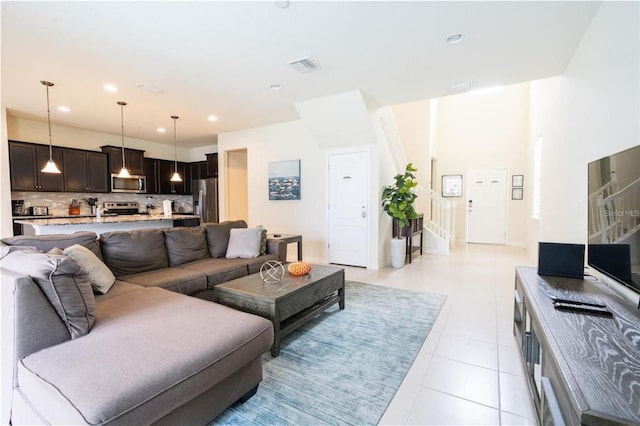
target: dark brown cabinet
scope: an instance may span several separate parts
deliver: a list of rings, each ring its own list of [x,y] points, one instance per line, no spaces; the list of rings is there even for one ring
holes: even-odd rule
[[[174,161],[146,158],[144,161],[144,172],[147,179],[147,192],[154,194],[169,194],[184,195],[191,194],[191,171],[187,163],[181,162],[177,163],[179,173],[183,180],[182,182],[171,182],[170,180],[175,170]]]
[[[125,148],[125,164],[131,175],[144,175],[144,151],[130,148]],[[102,152],[108,154],[109,169],[110,173],[119,173],[122,167],[122,148],[113,146],[101,146]]]
[[[63,179],[62,174],[55,174],[43,173],[40,171],[46,164],[49,159],[49,146],[45,145],[9,141],[9,155],[10,169],[11,189],[17,191],[47,191],[54,192],[63,190]],[[58,147],[53,147],[52,152],[53,158],[58,167],[62,167],[62,149]]]
[[[73,149],[63,149],[63,167],[64,191],[69,192],[109,192],[108,167],[108,162],[107,155],[102,153]]]
[[[147,187],[147,194],[159,194],[158,173],[158,160],[149,158],[145,158],[143,165],[144,176],[146,177]]]
[[[207,173],[207,177],[218,177],[218,155],[217,153],[213,153],[211,154],[206,154]]]
[[[191,179],[204,179],[208,177],[207,174],[207,162],[205,161],[202,161],[198,162],[194,162],[189,164],[190,168]]]

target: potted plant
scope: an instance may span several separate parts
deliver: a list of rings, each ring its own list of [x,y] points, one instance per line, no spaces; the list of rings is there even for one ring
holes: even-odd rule
[[[385,187],[382,193],[382,206],[384,210],[394,221],[393,232],[393,237],[391,243],[392,266],[398,268],[404,265],[406,254],[406,236],[404,231],[410,224],[410,220],[418,217],[413,204],[417,196],[412,189],[418,185],[414,173],[418,170],[410,163],[406,166],[404,174],[399,174],[394,177],[395,184]]]

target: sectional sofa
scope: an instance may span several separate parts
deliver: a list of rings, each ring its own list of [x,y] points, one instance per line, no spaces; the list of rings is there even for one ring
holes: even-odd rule
[[[214,286],[222,282],[256,272],[267,259],[286,259],[286,244],[281,240],[266,240],[266,231],[248,227],[242,220],[194,227],[104,233],[99,238],[91,232],[37,237],[20,236],[2,240],[0,273],[2,278],[3,416],[2,423],[23,424],[206,424],[235,402],[244,401],[255,393],[262,378],[261,356],[273,343],[273,328],[268,320],[212,303]]]

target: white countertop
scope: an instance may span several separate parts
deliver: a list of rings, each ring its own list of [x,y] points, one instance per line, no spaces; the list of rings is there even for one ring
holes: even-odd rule
[[[14,222],[20,224],[36,226],[48,226],[71,225],[98,224],[108,224],[132,222],[168,221],[199,218],[191,214],[174,214],[170,217],[165,217],[162,215],[154,215],[138,214],[136,215],[105,216],[100,218],[92,217],[74,217],[58,218],[24,219],[14,218]]]

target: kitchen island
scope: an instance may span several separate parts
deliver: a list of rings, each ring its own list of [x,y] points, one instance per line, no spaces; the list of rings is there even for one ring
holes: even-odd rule
[[[78,231],[92,231],[99,235],[102,233],[114,231],[125,231],[138,229],[161,228],[170,228],[174,226],[174,221],[187,221],[199,218],[189,214],[174,214],[168,217],[161,215],[133,214],[130,215],[104,216],[100,218],[92,217],[51,218],[35,219],[14,219],[15,223],[23,225],[23,231],[24,235],[36,235],[69,234]]]

